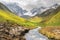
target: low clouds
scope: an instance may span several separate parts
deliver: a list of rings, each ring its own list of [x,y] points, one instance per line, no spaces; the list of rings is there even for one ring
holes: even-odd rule
[[[23,9],[30,10],[34,8],[40,7],[43,6],[48,7],[56,3],[59,3],[60,1],[60,0],[0,0],[0,1],[11,2],[15,2],[19,4],[19,7],[20,5]]]

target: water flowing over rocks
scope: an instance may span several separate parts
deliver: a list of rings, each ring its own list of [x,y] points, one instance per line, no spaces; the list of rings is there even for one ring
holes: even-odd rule
[[[39,27],[35,29],[28,31],[30,32],[25,35],[26,40],[48,40],[48,38],[38,32],[38,30],[41,28]]]

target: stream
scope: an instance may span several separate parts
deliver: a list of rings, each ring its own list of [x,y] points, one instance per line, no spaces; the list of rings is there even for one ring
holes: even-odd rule
[[[48,38],[37,31],[41,29],[41,27],[38,27],[38,28],[30,30],[25,36],[26,40],[48,40]]]

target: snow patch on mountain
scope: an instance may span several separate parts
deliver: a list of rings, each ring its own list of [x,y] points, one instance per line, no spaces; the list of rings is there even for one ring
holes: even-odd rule
[[[34,1],[30,0],[12,0],[14,1],[10,0],[0,0],[0,2],[4,3],[11,11],[16,13],[20,16],[22,16],[26,15],[27,17],[27,15],[33,17],[31,16],[35,16],[39,11],[40,14],[45,11],[47,10],[52,6],[56,4],[60,4],[60,0],[32,0]],[[52,8],[54,8],[53,6]]]

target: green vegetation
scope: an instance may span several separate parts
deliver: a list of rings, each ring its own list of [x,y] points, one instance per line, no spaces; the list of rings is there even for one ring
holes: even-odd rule
[[[30,28],[36,28],[38,26],[43,26],[41,27],[46,26],[60,26],[60,12],[56,13],[58,14],[53,15],[51,14],[50,16],[44,17],[34,17],[28,20],[25,19],[15,15],[16,14],[14,14],[9,10],[7,9],[9,8],[7,8],[3,5],[0,3],[0,22],[3,22],[8,21],[12,23],[16,23],[22,26]],[[54,11],[54,13],[55,13],[55,12]]]
[[[9,10],[6,6],[1,3],[0,4],[0,22],[3,22],[8,21],[12,23],[17,23],[19,25],[30,28],[35,28],[38,24],[34,22],[32,22],[23,18],[22,18],[18,16],[17,16]]]
[[[31,22],[27,20],[25,20],[25,19],[15,15],[16,14],[11,13],[11,12],[0,9],[0,22],[4,22],[8,20],[9,21],[13,23],[16,23],[22,26],[30,28],[34,28],[38,25],[35,23]]]
[[[17,16],[9,10],[6,6],[1,3],[0,4],[0,22],[3,22],[8,21],[12,23],[15,23],[22,26],[30,28],[34,28],[38,25],[37,24],[33,22],[29,22],[31,21],[25,19],[18,16]]]
[[[49,26],[60,26],[60,12],[59,12],[54,16],[47,22],[45,23]]]
[[[39,23],[41,27],[42,26],[60,26],[60,12],[58,12],[58,13],[52,16],[53,17],[49,16],[45,18],[45,21],[43,18],[43,21]]]

